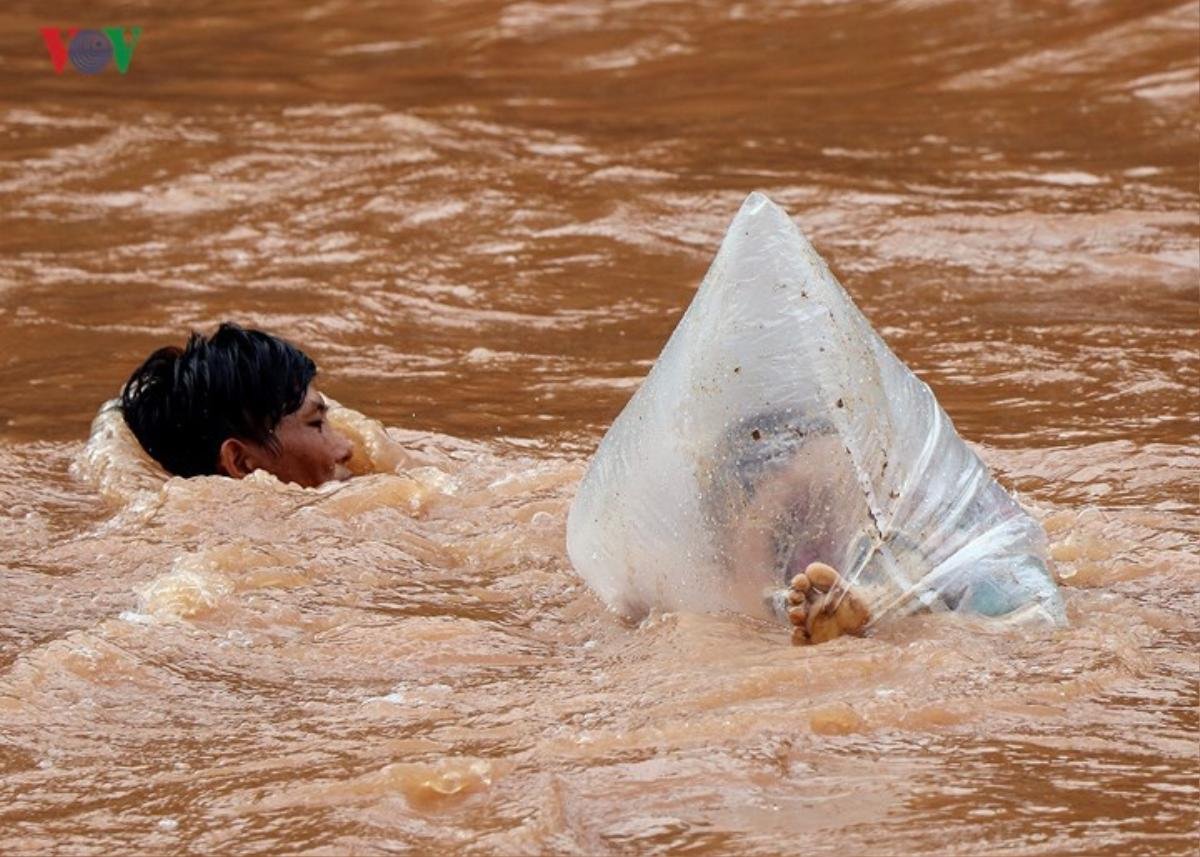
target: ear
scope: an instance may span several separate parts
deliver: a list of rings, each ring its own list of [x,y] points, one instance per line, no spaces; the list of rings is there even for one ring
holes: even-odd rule
[[[244,442],[236,438],[230,437],[223,441],[220,447],[218,455],[218,467],[221,472],[228,476],[239,479],[244,477],[260,466],[252,449]]]

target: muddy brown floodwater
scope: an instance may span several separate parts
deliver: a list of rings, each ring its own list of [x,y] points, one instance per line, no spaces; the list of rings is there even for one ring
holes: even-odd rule
[[[657,2],[201,2],[114,5],[9,1],[0,12],[0,843],[3,853],[306,853],[1195,854],[1199,832],[1197,318],[1200,269],[1200,5],[1194,2]],[[735,616],[658,615],[636,626],[609,615],[574,575],[564,553],[565,511],[595,443],[643,377],[688,302],[738,204],[755,188],[787,207],[891,346],[931,385],[961,432],[1048,529],[1072,624],[1060,633],[1024,633],[952,616],[915,618],[865,638],[791,649],[785,628]],[[149,350],[231,318],[285,335],[310,351],[370,474],[318,491],[263,478],[164,480],[100,409]],[[39,26],[143,25],[128,74],[54,74]]]

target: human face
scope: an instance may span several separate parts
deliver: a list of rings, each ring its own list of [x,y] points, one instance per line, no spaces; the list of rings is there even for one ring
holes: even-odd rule
[[[838,506],[836,498],[838,489],[835,468],[843,459],[831,443],[814,441],[795,454],[784,465],[771,468],[758,480],[726,543],[729,562],[736,568],[768,569],[773,577],[787,581],[814,561],[833,563],[841,559],[834,550],[838,542],[836,521],[830,520]]]
[[[281,447],[280,454],[263,466],[283,481],[294,482],[306,487],[314,487],[334,478],[344,478],[349,475],[345,467],[353,452],[350,442],[326,420],[328,405],[314,385],[310,384],[301,407],[283,418],[274,431]]]
[[[737,568],[769,569],[773,577],[786,578],[792,562],[789,530],[794,528],[794,518],[803,511],[797,508],[797,484],[804,476],[794,462],[791,466],[773,469],[759,478],[728,539],[727,550],[731,564]]]
[[[239,478],[256,469],[263,469],[273,474],[282,481],[295,483],[305,487],[316,487],[329,480],[347,478],[350,474],[345,466],[353,452],[350,442],[330,425],[326,418],[328,405],[314,385],[310,384],[301,407],[284,417],[273,432],[278,444],[278,451],[256,443],[227,440],[228,449],[223,449],[224,472]]]

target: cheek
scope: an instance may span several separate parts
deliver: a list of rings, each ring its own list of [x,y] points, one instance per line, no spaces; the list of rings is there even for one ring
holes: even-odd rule
[[[321,439],[314,431],[305,432],[305,436],[297,448],[298,456],[307,466],[312,467],[318,465],[323,457],[323,444]]]
[[[306,428],[289,434],[286,438],[284,449],[285,453],[282,468],[293,481],[311,481],[315,478],[323,478],[323,445],[322,440],[313,429]]]
[[[306,448],[306,458],[314,469],[321,471],[322,476],[327,475],[325,471],[332,471],[335,461],[335,442],[331,436],[321,433],[314,432],[308,440]]]

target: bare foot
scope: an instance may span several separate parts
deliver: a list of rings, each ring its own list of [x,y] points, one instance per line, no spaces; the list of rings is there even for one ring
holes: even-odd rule
[[[813,562],[804,571],[793,578],[787,593],[788,616],[793,626],[792,642],[797,645],[822,643],[845,634],[861,635],[870,621],[870,612],[863,600],[835,569],[825,563]]]

